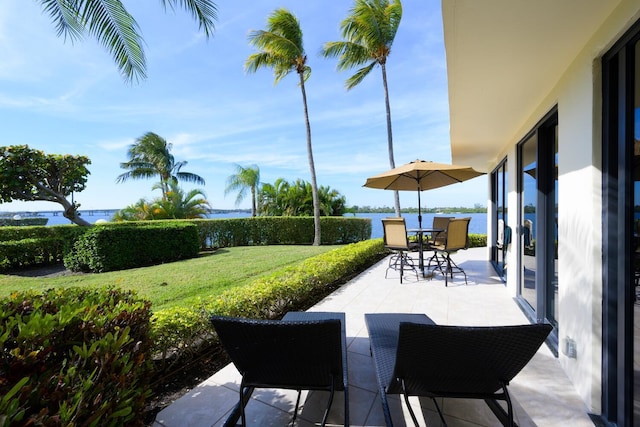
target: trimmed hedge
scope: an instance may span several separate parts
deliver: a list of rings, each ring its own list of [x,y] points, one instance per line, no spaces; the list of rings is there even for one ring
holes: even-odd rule
[[[41,265],[61,262],[63,259],[63,254],[70,245],[60,238],[31,238],[22,240],[12,241],[0,242],[0,270],[25,267],[35,265]]]
[[[64,225],[48,227],[0,227],[0,270],[58,262],[68,257],[70,265],[79,271],[99,271],[88,266],[89,262],[85,259],[76,259],[77,255],[68,255],[76,240],[85,233],[97,228],[136,228],[148,226],[162,227],[166,224],[195,224],[199,238],[200,250],[222,247],[280,244],[311,244],[313,240],[313,217],[257,217],[251,218],[207,219],[199,220],[168,220],[124,222],[101,224],[96,227],[81,227],[74,225]],[[369,239],[371,235],[371,220],[364,218],[321,217],[322,244],[345,244]],[[126,248],[130,246],[130,239],[119,246]],[[124,231],[121,235],[126,239],[131,235]],[[147,253],[149,248],[144,248],[139,254]]]
[[[101,272],[111,271],[144,266],[194,257],[199,253],[200,247],[199,238],[196,225],[183,222],[161,222],[163,223],[133,226],[105,225],[94,227],[78,238],[69,254],[65,255],[64,260],[65,266],[72,271]]]
[[[259,217],[215,219],[192,220],[198,227],[201,238],[201,245],[203,249],[210,248],[256,245],[291,244],[312,244],[314,236],[314,228],[313,217],[281,216],[283,217]],[[371,220],[367,218],[321,217],[321,244],[346,244],[371,239]]]
[[[202,345],[212,345],[216,343],[209,321],[210,314],[269,319],[281,318],[287,311],[298,310],[305,310],[330,293],[351,277],[382,258],[386,253],[382,239],[373,239],[345,246],[308,259],[296,266],[282,269],[267,277],[261,278],[243,287],[231,289],[215,297],[198,299],[182,306],[160,311],[154,314],[154,352],[164,364],[179,363],[185,358],[197,353]]]
[[[48,218],[44,217],[35,217],[31,218],[22,218],[18,220],[11,218],[0,218],[0,226],[45,226],[48,222]]]
[[[110,289],[94,290],[79,288],[48,290],[41,294],[30,292],[15,294],[0,301],[0,426],[25,425],[68,426],[73,425],[143,425],[145,400],[150,394],[149,380],[153,367],[150,361],[150,303],[137,298],[134,293]]]

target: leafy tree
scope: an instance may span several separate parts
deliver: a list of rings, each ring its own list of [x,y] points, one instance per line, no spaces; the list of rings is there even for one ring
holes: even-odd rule
[[[239,165],[235,165],[235,173],[227,178],[227,186],[225,190],[225,195],[233,191],[239,191],[235,203],[237,207],[243,200],[246,196],[247,189],[250,189],[252,205],[252,216],[255,217],[257,213],[257,190],[260,183],[260,171],[257,165],[248,166],[246,168]]]
[[[124,182],[130,179],[146,179],[155,177],[159,177],[160,181],[158,185],[162,192],[163,199],[166,199],[172,181],[181,181],[192,182],[201,185],[205,185],[205,180],[197,174],[181,171],[182,167],[187,166],[187,161],[176,162],[174,156],[171,154],[172,144],[168,143],[165,139],[154,133],[149,132],[137,139],[129,149],[127,153],[129,161],[120,164],[121,168],[130,170],[117,177],[116,182]]]
[[[346,89],[350,90],[359,84],[378,64],[381,68],[385,99],[389,160],[391,169],[395,167],[392,132],[390,103],[386,69],[387,60],[402,17],[402,6],[400,0],[355,0],[355,5],[350,11],[350,15],[342,21],[340,25],[343,41],[328,42],[324,44],[321,53],[324,57],[338,57],[337,69],[341,71],[359,67],[355,74],[346,80]],[[396,216],[400,216],[400,209],[399,192],[395,191],[394,196]]]
[[[302,96],[306,129],[307,151],[311,178],[314,224],[314,238],[313,245],[317,246],[321,243],[320,216],[320,210],[316,177],[311,138],[311,134],[305,86],[305,82],[310,75],[311,69],[307,64],[307,56],[304,50],[302,33],[299,22],[293,14],[284,8],[275,10],[269,17],[267,23],[267,30],[250,31],[249,42],[260,51],[249,56],[245,63],[245,69],[249,72],[255,72],[260,68],[273,68],[276,84],[293,70],[298,74]]]
[[[39,0],[44,11],[50,16],[59,36],[61,35],[74,41],[80,39],[85,32],[97,39],[100,44],[112,55],[121,74],[128,81],[138,80],[146,78],[146,60],[143,47],[143,40],[140,34],[138,25],[134,18],[129,14],[120,0]],[[198,21],[200,29],[203,29],[207,38],[213,34],[214,28],[214,22],[217,18],[217,6],[210,0],[160,0],[163,6],[173,9],[179,4]]]
[[[76,192],[84,191],[89,173],[87,166],[91,163],[89,158],[84,156],[60,155],[52,154],[47,156],[43,151],[32,149],[27,145],[0,146],[0,203],[17,200],[26,201],[47,201],[62,204],[64,217],[79,225],[86,226],[90,224],[79,216],[78,210],[79,204],[66,198]]]

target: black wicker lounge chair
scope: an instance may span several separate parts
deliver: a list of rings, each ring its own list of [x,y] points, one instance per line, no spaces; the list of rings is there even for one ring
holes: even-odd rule
[[[303,314],[290,316],[280,321],[270,320],[257,320],[219,316],[212,316],[210,320],[227,353],[242,376],[240,387],[240,401],[224,425],[235,425],[240,416],[242,426],[246,426],[245,406],[255,388],[278,388],[298,390],[298,396],[293,417],[294,423],[297,415],[301,390],[325,390],[330,392],[328,402],[321,425],[325,426],[336,389],[346,391],[347,386],[346,373],[346,349],[344,352],[344,313],[315,313],[307,317]],[[348,425],[348,400],[345,392],[345,425]]]
[[[436,325],[426,316],[411,314],[365,314],[384,413],[387,426],[393,425],[387,399],[387,394],[403,394],[411,416],[417,427],[418,421],[408,401],[409,396],[423,396],[432,398],[442,421],[446,427],[446,422],[435,397],[445,397],[483,399],[504,426],[515,426],[512,403],[506,386],[533,357],[552,329],[551,325],[542,324],[490,327],[467,327]],[[496,400],[506,401],[507,411]]]

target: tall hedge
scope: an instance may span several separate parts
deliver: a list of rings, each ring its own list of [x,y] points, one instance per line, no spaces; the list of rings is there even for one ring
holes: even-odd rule
[[[105,225],[93,227],[74,242],[72,251],[64,257],[65,266],[72,271],[99,272],[111,271],[144,266],[190,258],[196,256],[200,249],[200,241],[196,226],[187,222],[165,222],[135,226]]]

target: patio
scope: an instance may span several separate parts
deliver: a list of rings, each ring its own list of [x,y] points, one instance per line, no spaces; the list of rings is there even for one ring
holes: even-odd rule
[[[529,323],[494,272],[486,258],[486,248],[476,248],[458,252],[453,258],[468,274],[468,286],[461,276],[456,276],[446,288],[441,275],[431,279],[417,279],[410,274],[405,276],[404,283],[400,284],[397,272],[389,271],[388,278],[384,277],[388,259],[381,261],[346,284],[315,306],[309,311],[337,311],[346,313],[346,327],[349,375],[350,425],[355,426],[383,426],[384,420],[375,373],[369,351],[368,337],[364,319],[364,313],[391,312],[425,313],[438,324],[461,325],[504,325]],[[593,426],[588,411],[550,350],[544,344],[533,359],[511,383],[509,389],[513,401],[516,421],[519,426]],[[153,427],[199,427],[222,426],[230,411],[238,400],[239,375],[233,365],[229,365],[160,412]],[[285,390],[256,390],[247,407],[248,424],[281,426],[289,424],[297,392]],[[483,401],[460,399],[443,399],[441,406],[449,426],[456,427],[501,425]],[[326,392],[303,392],[296,426],[310,426],[321,419],[327,396]],[[439,426],[441,422],[430,399],[411,398],[411,402],[423,425]],[[396,426],[413,425],[404,403],[396,396],[391,396],[392,418]],[[336,394],[327,425],[343,425],[342,393]]]

